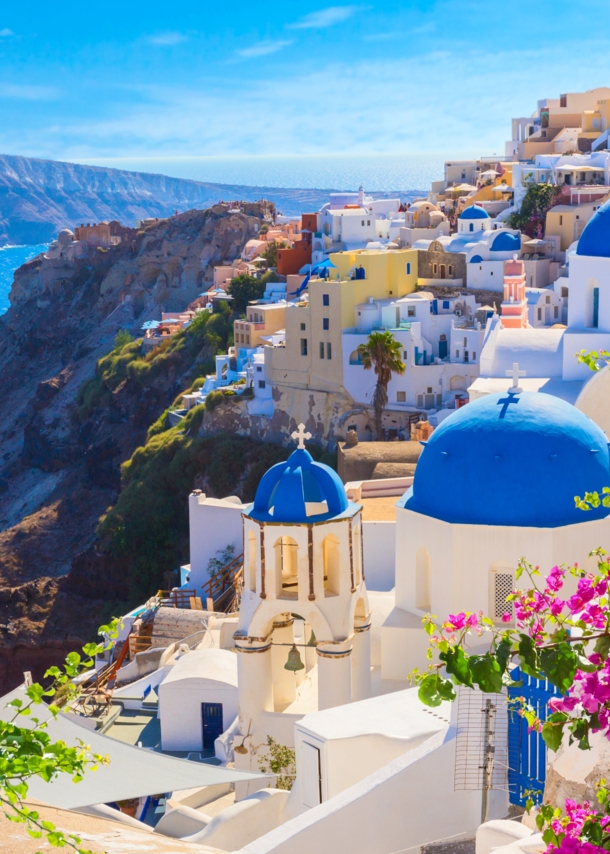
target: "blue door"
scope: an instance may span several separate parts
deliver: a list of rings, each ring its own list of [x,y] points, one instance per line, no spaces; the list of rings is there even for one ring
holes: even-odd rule
[[[202,713],[203,747],[204,750],[214,750],[214,742],[223,732],[223,707],[221,703],[202,703]]]
[[[529,797],[537,804],[541,804],[546,776],[546,747],[541,735],[536,732],[528,732],[527,722],[513,710],[515,705],[509,710],[508,737],[508,768],[509,799],[512,804],[524,806]],[[558,690],[546,680],[539,680],[524,674],[517,668],[511,674],[514,681],[523,681],[521,687],[508,687],[509,700],[514,700],[519,697],[524,697],[526,702],[533,707],[538,717],[543,721],[547,718],[547,705],[550,698],[559,695]]]

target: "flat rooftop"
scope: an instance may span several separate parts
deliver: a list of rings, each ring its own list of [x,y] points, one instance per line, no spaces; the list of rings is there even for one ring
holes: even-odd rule
[[[383,496],[385,497],[362,498],[357,502],[363,506],[363,521],[396,521],[396,503],[400,496]]]

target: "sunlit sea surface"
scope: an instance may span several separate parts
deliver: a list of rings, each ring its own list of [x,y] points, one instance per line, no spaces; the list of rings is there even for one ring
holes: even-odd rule
[[[35,245],[15,246],[8,245],[0,248],[0,314],[5,313],[9,307],[9,301],[8,296],[12,285],[14,272],[18,267],[35,257],[37,255],[46,250],[48,244]]]
[[[431,181],[442,179],[444,161],[452,158],[444,153],[424,154],[378,154],[356,155],[326,154],[322,155],[218,156],[153,158],[121,158],[87,159],[86,163],[136,171],[149,172],[206,182],[263,187],[351,190],[357,190],[361,182],[367,191],[428,191]],[[468,153],[457,155],[454,151],[453,158],[469,157]]]

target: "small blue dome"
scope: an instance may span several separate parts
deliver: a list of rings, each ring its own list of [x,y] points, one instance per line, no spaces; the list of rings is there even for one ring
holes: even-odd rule
[[[521,241],[519,236],[503,231],[498,234],[491,247],[491,251],[514,252],[519,252],[521,247]]]
[[[477,254],[476,254],[470,259],[470,263],[482,263],[483,259],[481,255]]]
[[[490,218],[486,211],[478,205],[473,205],[466,208],[459,217],[460,221],[461,220],[489,219]]]
[[[574,498],[610,485],[610,458],[607,438],[598,426],[579,410],[561,399],[542,393],[525,392],[520,394],[491,394],[467,404],[443,421],[427,442],[416,469],[413,486],[399,502],[399,506],[449,523],[462,524],[550,528],[590,521],[610,515],[608,508],[601,507],[585,513],[575,507]]]
[[[335,471],[326,465],[315,462],[306,449],[296,449],[286,462],[278,463],[268,470],[259,483],[252,509],[248,515],[261,521],[299,523],[323,521],[341,514],[348,509],[349,504],[343,484]]]
[[[576,254],[580,255],[598,257],[610,257],[610,199],[600,207],[586,225],[577,244]]]

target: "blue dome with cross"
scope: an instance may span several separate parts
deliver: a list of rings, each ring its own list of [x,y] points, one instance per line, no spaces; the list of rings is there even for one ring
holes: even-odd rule
[[[607,438],[600,428],[579,410],[561,399],[542,393],[511,391],[487,395],[459,409],[441,423],[428,440],[418,462],[412,487],[401,499],[398,506],[450,523],[463,524],[549,528],[586,522],[610,515],[610,509],[602,507],[585,512],[575,507],[574,497],[610,486],[610,458]]]
[[[299,439],[299,446],[290,456],[287,461],[276,464],[266,472],[259,484],[252,509],[247,515],[260,521],[295,523],[308,523],[325,521],[345,513],[350,507],[343,483],[335,471],[325,464],[315,462],[304,446],[303,439],[311,437],[303,431],[302,424],[300,430],[292,436]]]
[[[577,245],[576,254],[580,255],[598,257],[610,257],[610,200],[601,205],[585,227],[579,240]]]
[[[484,209],[476,205],[472,205],[464,209],[464,211],[460,214],[459,219],[462,220],[490,219],[489,215]]]

